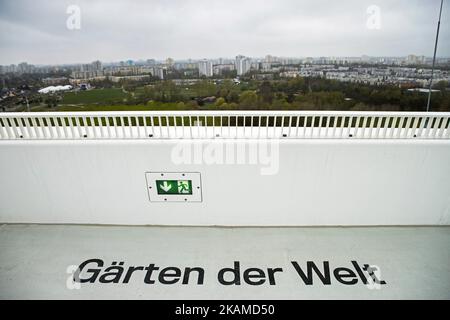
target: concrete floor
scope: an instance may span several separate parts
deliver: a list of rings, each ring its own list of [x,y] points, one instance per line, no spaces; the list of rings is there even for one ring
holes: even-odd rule
[[[345,228],[234,228],[176,227],[80,226],[76,225],[0,225],[0,299],[54,298],[59,299],[132,299],[355,299],[450,299],[450,227],[377,227]],[[90,259],[101,259],[105,263],[95,283],[82,283],[79,289],[72,281],[73,271],[84,261]],[[322,272],[327,261],[330,268],[330,284],[323,284],[313,270],[313,284],[306,285],[292,262],[297,262],[297,266],[306,273],[307,261],[313,261]],[[218,280],[219,269],[233,267],[235,260],[240,262],[241,285],[222,285]],[[113,261],[124,262],[125,271],[118,278],[120,283],[103,283],[99,281]],[[160,268],[151,275],[155,283],[144,283],[146,272],[138,270],[132,273],[128,283],[124,283],[125,274],[130,266],[148,266],[151,263]],[[191,273],[186,285],[181,283],[187,272],[186,267],[201,267],[204,273],[203,285],[198,283],[200,271]],[[362,269],[363,277],[350,261],[355,261],[359,267],[369,264],[374,271],[372,277]],[[85,270],[97,267],[93,262],[81,273],[80,278],[89,279],[93,274]],[[179,278],[176,270],[161,270],[166,267],[178,267],[181,273]],[[231,281],[234,275],[228,271],[223,280]],[[282,268],[278,271],[272,270],[273,278],[269,278],[269,269]],[[259,268],[260,270],[250,270],[245,278],[244,271],[249,268]],[[371,277],[387,282],[381,285]],[[175,284],[163,284],[171,279]],[[255,285],[262,278],[264,283]],[[343,284],[337,278],[348,283]],[[361,280],[368,279],[366,284]]]

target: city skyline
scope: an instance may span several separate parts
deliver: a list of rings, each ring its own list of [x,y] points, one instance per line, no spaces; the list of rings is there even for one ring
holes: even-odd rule
[[[253,62],[262,62],[267,61],[268,57],[275,60],[272,62],[286,63],[288,61],[296,61],[292,64],[309,63],[306,61],[313,61],[316,63],[321,60],[331,63],[339,64],[346,63],[365,63],[384,64],[389,65],[392,60],[399,64],[404,63],[409,59],[413,58],[422,59],[425,64],[431,64],[432,60],[432,56],[414,54],[413,52],[405,55],[399,56],[362,55],[360,56],[338,56],[334,55],[324,56],[277,56],[270,54],[252,56],[239,54],[232,56],[225,56],[206,58],[208,57],[196,58],[189,57],[174,59],[169,56],[165,57],[147,58],[125,58],[107,61],[101,58],[97,58],[86,61],[55,63],[34,63],[31,61],[20,61],[16,63],[5,64],[0,62],[0,66],[17,66],[24,63],[37,67],[55,67],[74,66],[92,63],[98,61],[105,65],[112,65],[129,64],[138,65],[147,64],[151,61],[158,64],[167,64],[167,60],[170,59],[175,63],[193,63],[210,62],[214,64],[221,64],[224,62],[234,61],[240,57],[251,60]],[[447,65],[450,61],[450,56],[441,56],[437,55],[436,58],[438,64],[443,62]]]
[[[255,58],[238,55],[233,59],[228,58],[191,60],[177,60],[170,58],[160,61],[153,59],[138,61],[129,60],[112,63],[102,63],[99,59],[90,63],[58,66],[36,66],[26,63],[21,63],[17,65],[4,66],[0,65],[0,75],[6,75],[7,79],[12,73],[19,77],[23,74],[36,74],[41,75],[42,84],[52,85],[40,91],[58,90],[68,83],[75,85],[85,84],[90,82],[107,81],[111,83],[120,83],[124,81],[137,82],[147,82],[163,80],[172,80],[175,85],[191,85],[202,79],[216,79],[233,78],[234,83],[240,83],[239,77],[250,78],[257,80],[267,80],[297,78],[320,78],[345,82],[362,83],[375,85],[388,84],[404,85],[408,86],[415,85],[421,88],[429,86],[432,72],[431,66],[433,59],[429,57],[413,55],[398,58],[376,57],[351,57],[289,58],[267,55],[263,58]],[[450,64],[450,58],[440,58],[436,60],[438,68],[434,69],[434,78],[436,82],[449,83],[448,71]]]
[[[288,0],[280,1],[269,0],[264,2],[249,0],[221,2],[217,1],[140,1],[132,2],[99,0],[94,2],[82,0],[44,1],[35,2],[28,0],[8,1],[0,0],[0,65],[17,64],[24,61],[32,64],[55,65],[83,63],[99,59],[106,62],[120,61],[128,57],[138,60],[148,57],[183,59],[214,59],[220,57],[233,57],[238,54],[253,57],[263,56],[270,53],[276,56],[291,57],[319,57],[323,56],[356,57],[364,55],[394,57],[406,56],[412,53],[417,55],[432,56],[439,1],[377,1],[374,12],[372,1],[360,0],[349,0],[337,3],[321,1],[309,2]],[[450,28],[446,5],[444,5],[437,57],[450,57]],[[67,21],[71,15],[68,9],[72,4],[80,9],[80,28],[67,28]],[[369,21],[374,14],[379,16],[379,24],[371,28]]]

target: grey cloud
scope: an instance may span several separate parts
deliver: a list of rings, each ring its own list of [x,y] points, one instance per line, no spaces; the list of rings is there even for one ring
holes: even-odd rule
[[[153,58],[162,59],[170,56],[176,58],[231,57],[240,53],[252,56],[263,56],[267,54],[286,56],[356,56],[364,54],[376,56],[399,56],[413,53],[431,56],[433,48],[439,0],[408,1],[404,0],[353,0],[331,1],[316,0],[312,1],[290,0],[173,0],[169,1],[155,0],[148,1],[104,0],[63,0],[59,1],[45,0],[0,0],[0,64],[17,63],[23,61],[34,63],[66,63],[91,61],[97,59],[105,61],[114,61],[126,59]],[[448,8],[444,5],[438,56],[450,56],[450,34]],[[81,30],[70,31],[66,27],[66,7],[72,4],[81,6]],[[367,7],[374,4],[381,8],[381,30],[366,29]]]

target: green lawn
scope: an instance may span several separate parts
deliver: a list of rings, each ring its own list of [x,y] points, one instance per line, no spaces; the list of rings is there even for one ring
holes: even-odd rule
[[[103,104],[59,104],[54,108],[49,108],[46,106],[36,106],[31,108],[31,111],[36,112],[75,111],[161,111],[168,110],[166,111],[181,110],[194,110],[186,104],[181,104],[174,102],[151,102],[147,104],[132,104],[134,105],[118,104],[111,105]],[[214,104],[206,104],[203,106],[198,108],[198,110],[215,110]]]
[[[34,107],[31,111],[36,112],[60,112],[65,111],[63,112],[78,111],[148,111],[152,109],[145,105],[97,105],[93,104],[89,105],[85,105],[79,104],[81,105],[59,105],[55,108],[49,108],[45,106]]]
[[[116,102],[122,102],[128,95],[121,90],[123,89],[113,88],[107,89],[95,89],[83,91],[72,92],[68,92],[63,95],[63,99],[59,104],[106,104]]]

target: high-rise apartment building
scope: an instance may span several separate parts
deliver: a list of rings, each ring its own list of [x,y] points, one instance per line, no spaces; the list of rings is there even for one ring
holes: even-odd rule
[[[236,57],[235,63],[236,65],[237,75],[243,75],[250,71],[251,67],[251,59],[247,57],[240,55]]]
[[[198,62],[199,76],[203,76],[203,75],[207,77],[212,77],[213,75],[213,66],[212,61],[206,60],[208,59],[204,59]]]

